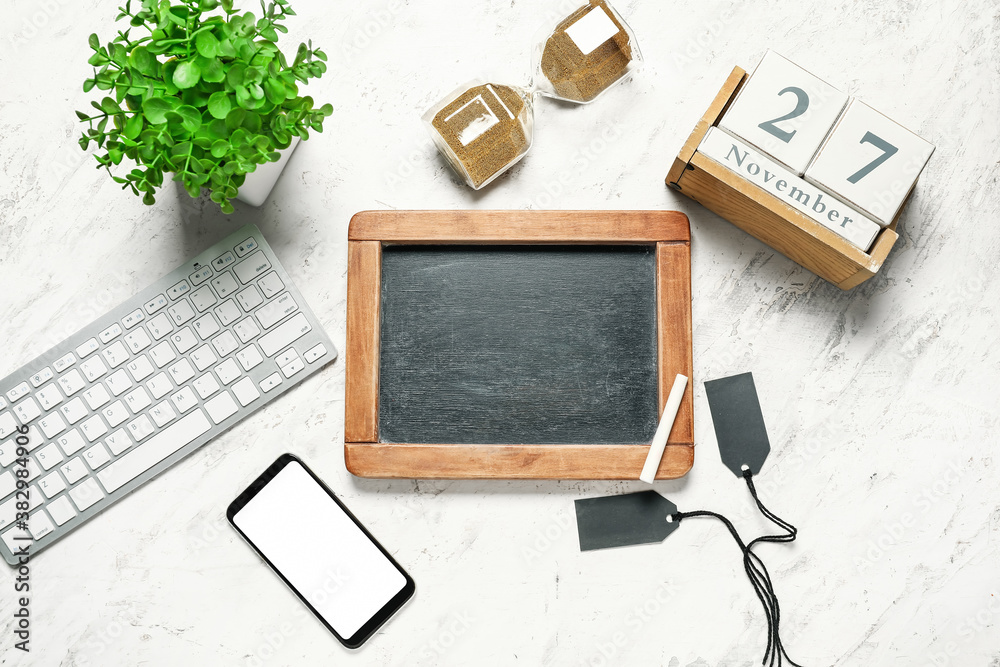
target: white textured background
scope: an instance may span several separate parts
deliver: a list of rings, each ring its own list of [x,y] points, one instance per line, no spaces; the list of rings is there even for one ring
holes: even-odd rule
[[[341,350],[344,342],[346,231],[351,214],[367,208],[640,208],[683,210],[692,218],[697,465],[686,478],[655,487],[685,509],[709,507],[732,516],[747,535],[763,530],[743,484],[720,465],[702,382],[749,369],[755,377],[774,450],[759,480],[766,503],[801,529],[796,544],[762,547],[782,604],[783,635],[791,655],[806,665],[1000,665],[1000,500],[997,465],[1000,359],[998,335],[1000,14],[995,0],[622,2],[618,7],[635,29],[648,64],[637,79],[586,108],[540,102],[533,151],[513,171],[479,194],[459,184],[427,141],[418,115],[463,80],[485,73],[501,82],[526,83],[535,29],[573,8],[554,1],[329,2],[297,0],[286,52],[309,36],[331,54],[331,71],[308,91],[336,107],[325,132],[300,146],[268,202],[259,210],[240,206],[231,217],[169,185],[152,208],[121,191],[79,151],[74,109],[84,109],[88,33],[113,34],[113,3],[93,0],[8,1],[0,52],[0,162],[0,376],[14,370],[80,326],[245,223],[258,224]],[[362,481],[347,474],[342,459],[343,363],[339,361],[62,541],[33,561],[33,651],[28,657],[12,649],[13,575],[0,567],[0,665],[596,665],[747,666],[759,663],[764,643],[764,619],[730,538],[719,524],[692,521],[662,545],[580,554],[573,522],[573,499],[642,488],[641,483]],[[844,294],[663,185],[670,162],[733,66],[752,67],[770,46],[938,145],[901,222],[902,238],[877,278]],[[302,455],[410,571],[419,586],[415,599],[359,653],[343,650],[224,523],[224,509],[237,492],[286,448]],[[573,170],[566,185],[553,185],[564,168]]]

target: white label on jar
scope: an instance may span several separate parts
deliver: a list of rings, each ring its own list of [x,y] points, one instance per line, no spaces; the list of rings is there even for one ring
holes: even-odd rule
[[[595,7],[565,31],[570,38],[584,55],[588,55],[618,33],[619,29],[602,7]]]
[[[454,117],[472,105],[477,104],[482,108],[482,112],[457,133],[459,140],[463,147],[469,144],[481,136],[491,128],[499,123],[499,119],[487,104],[481,95],[477,95],[444,119],[447,123]]]

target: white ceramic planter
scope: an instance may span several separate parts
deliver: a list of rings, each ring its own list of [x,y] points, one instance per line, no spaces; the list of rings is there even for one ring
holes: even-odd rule
[[[292,154],[300,141],[300,137],[294,136],[288,148],[283,151],[280,160],[276,162],[270,162],[258,165],[255,171],[247,174],[244,184],[239,188],[236,199],[255,207],[261,206],[267,198]]]

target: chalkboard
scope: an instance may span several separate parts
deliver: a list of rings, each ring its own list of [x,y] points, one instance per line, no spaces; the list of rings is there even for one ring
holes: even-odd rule
[[[638,479],[661,411],[677,374],[692,376],[690,234],[687,217],[675,211],[365,211],[354,215],[348,228],[344,454],[347,470],[363,477],[418,478]],[[694,463],[692,381],[685,392],[656,475],[659,480],[684,475]]]
[[[517,444],[616,443],[649,443],[657,426],[657,388],[655,248],[651,246],[387,246],[383,251],[378,433],[380,441],[408,443],[432,442]]]

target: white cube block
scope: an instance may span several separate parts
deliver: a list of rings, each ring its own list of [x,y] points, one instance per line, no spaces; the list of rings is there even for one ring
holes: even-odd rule
[[[759,149],[798,175],[802,174],[847,104],[848,96],[775,52],[768,51],[741,89],[729,109],[717,125]]]
[[[857,99],[853,99],[806,171],[805,178],[816,185],[845,199],[877,221],[884,227],[892,222],[934,150],[933,145]]]

